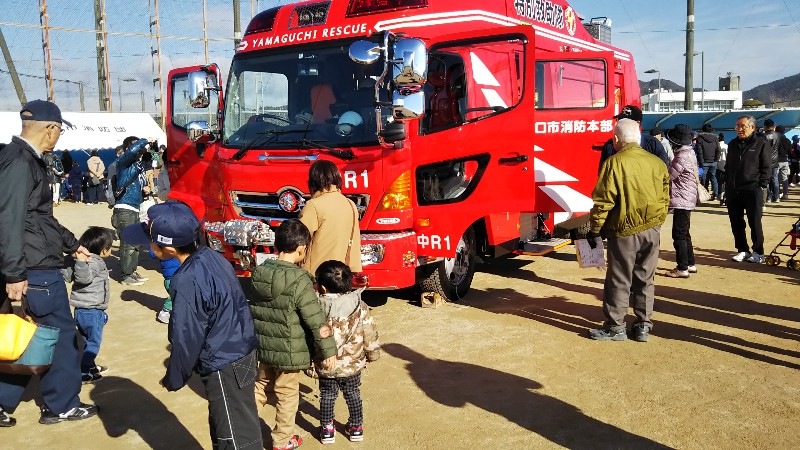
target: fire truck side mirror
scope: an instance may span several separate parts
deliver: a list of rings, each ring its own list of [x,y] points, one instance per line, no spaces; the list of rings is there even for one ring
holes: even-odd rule
[[[397,41],[394,45],[393,60],[393,79],[396,86],[400,87],[415,86],[419,86],[424,84],[426,80],[428,62],[427,57],[427,48],[422,40],[414,38],[404,38]]]
[[[219,90],[216,80],[216,75],[205,71],[196,71],[188,74],[188,85],[189,104],[194,108],[205,108],[209,107],[210,101],[210,97],[207,91],[210,90]]]
[[[423,113],[425,109],[425,96],[421,89],[418,88],[414,90],[407,89],[405,90],[398,90],[393,93],[392,111],[394,119],[398,121],[406,121],[419,118]]]
[[[349,46],[349,56],[354,62],[362,64],[371,64],[377,61],[380,57],[382,49],[378,44],[368,41],[356,41]]]
[[[186,124],[187,132],[187,136],[190,141],[201,144],[207,143],[213,140],[213,135],[207,121],[193,121]]]
[[[380,132],[380,135],[386,143],[392,143],[404,140],[406,136],[405,124],[401,122],[390,122],[385,124]]]

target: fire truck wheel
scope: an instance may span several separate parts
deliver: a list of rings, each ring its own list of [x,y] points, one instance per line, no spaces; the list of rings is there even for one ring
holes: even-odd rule
[[[424,292],[436,292],[453,302],[458,301],[466,295],[470,287],[475,273],[476,259],[476,241],[474,229],[470,226],[459,240],[454,258],[447,258],[442,262],[438,263],[438,267],[426,278],[419,284]]]

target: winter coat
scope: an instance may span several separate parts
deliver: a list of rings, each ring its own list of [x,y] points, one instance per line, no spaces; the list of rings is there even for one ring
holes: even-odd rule
[[[666,166],[658,158],[641,148],[637,143],[627,143],[621,150],[611,157],[603,164],[598,181],[592,195],[594,203],[590,213],[590,229],[594,232],[619,237],[630,236],[662,224],[666,218],[669,201],[669,189],[670,181]]]
[[[789,155],[791,151],[791,141],[784,135],[779,135],[778,160],[778,162],[789,162]]]
[[[110,299],[110,292],[109,271],[104,261],[100,256],[92,254],[89,261],[81,261],[74,259],[70,256],[65,259],[65,268],[61,270],[66,282],[73,282],[70,298],[70,305],[77,308],[106,310]]]
[[[697,135],[697,145],[699,148],[698,154],[700,159],[700,164],[707,164],[717,162],[720,157],[720,151],[719,136],[716,134],[702,132]]]
[[[675,156],[669,167],[670,183],[670,208],[674,208],[686,210],[693,210],[697,204],[698,194],[696,167],[694,160],[695,156],[691,146],[687,145],[675,150]]]
[[[735,138],[729,143],[726,167],[726,192],[763,189],[767,189],[771,173],[771,148],[766,139],[753,133],[746,139]]]
[[[345,263],[349,239],[352,234],[352,242],[348,264],[353,273],[362,272],[360,245],[360,233],[355,206],[353,202],[345,197],[338,189],[316,192],[303,208],[298,218],[309,228],[312,238],[303,267],[311,273],[315,273],[319,265],[328,260],[337,260]]]
[[[167,372],[163,379],[164,385],[170,391],[178,390],[187,383],[193,372],[207,375],[249,355],[256,348],[256,339],[251,314],[239,280],[229,262],[219,253],[207,247],[201,247],[184,261],[171,279],[169,295],[174,300],[168,327],[168,338],[172,347],[167,366]]]
[[[77,187],[81,187],[83,180],[83,173],[79,166],[75,166],[70,169],[68,173],[69,177],[68,179],[70,184]]]
[[[103,162],[99,156],[91,156],[87,161],[87,165],[90,176],[96,177],[100,180],[104,179],[105,166]]]
[[[640,148],[656,156],[662,160],[666,166],[669,164],[670,159],[668,154],[661,142],[653,136],[646,134],[642,134],[640,141]],[[616,153],[613,144],[613,137],[605,143],[601,152],[600,169],[602,169],[602,165],[608,158]]]
[[[353,376],[365,368],[367,363],[375,361],[380,358],[380,346],[377,328],[368,306],[361,300],[360,296],[364,288],[344,294],[322,294],[319,298],[337,347],[337,362],[335,368],[331,370],[324,370],[318,362],[316,367],[320,377],[327,378],[343,378]]]
[[[325,317],[313,287],[313,277],[303,269],[289,262],[274,260],[267,260],[253,271],[252,281],[255,294],[249,300],[258,340],[258,359],[279,371],[297,371],[311,368],[312,355],[320,361],[336,354],[335,340],[331,337],[322,338],[319,331],[325,324]]]
[[[50,187],[48,170],[44,162],[27,142],[18,136],[14,136],[11,143],[0,148],[0,231],[0,274],[9,282],[19,282],[27,279],[27,269],[62,269],[64,261],[64,253],[73,253],[79,248],[79,243],[75,236],[54,218],[52,212],[52,193]]]
[[[770,154],[771,168],[778,168],[778,159],[780,144],[780,138],[781,134],[778,133],[774,130],[772,130],[766,133],[762,136],[766,139]]]
[[[59,158],[51,152],[47,152],[42,155],[42,159],[46,164],[48,171],[49,182],[52,184],[60,183],[63,175],[64,175],[64,171],[61,165],[61,162]]]
[[[147,139],[140,139],[134,143],[121,155],[112,164],[116,163],[116,186],[115,190],[121,190],[134,176],[135,178],[125,190],[121,197],[115,201],[117,205],[124,204],[138,209],[143,201],[142,186],[140,175],[144,172],[138,160],[148,143]]]

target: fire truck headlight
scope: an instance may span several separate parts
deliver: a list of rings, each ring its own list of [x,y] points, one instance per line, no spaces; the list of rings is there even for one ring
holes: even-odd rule
[[[361,246],[361,261],[363,266],[369,265],[378,264],[382,262],[384,258],[385,248],[383,244],[365,244]]]
[[[222,253],[224,250],[221,240],[215,237],[210,234],[206,234],[208,246],[209,247],[214,250]]]
[[[381,199],[377,207],[377,211],[393,211],[407,209],[411,208],[411,180],[410,171],[405,171],[393,181]]]

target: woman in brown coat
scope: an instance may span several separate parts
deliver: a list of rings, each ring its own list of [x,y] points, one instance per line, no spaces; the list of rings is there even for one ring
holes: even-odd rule
[[[302,267],[314,274],[319,265],[328,260],[338,260],[348,265],[353,273],[362,272],[360,256],[360,235],[356,205],[341,193],[342,179],[337,167],[330,161],[322,160],[316,162],[310,167],[308,184],[312,197],[304,206],[299,217],[301,222],[307,226],[312,235],[311,243]]]

